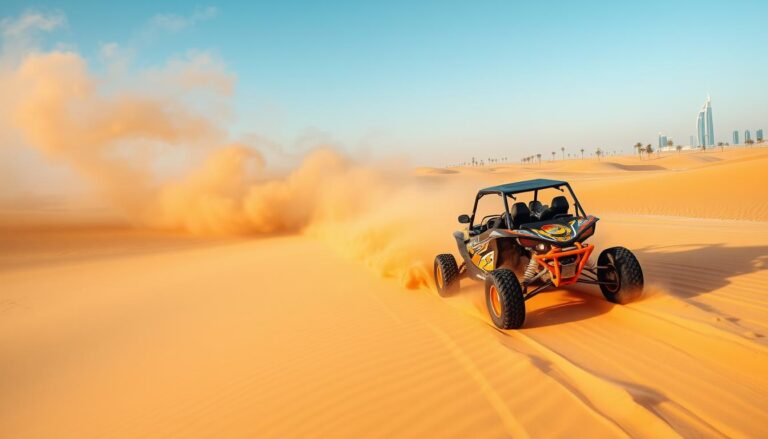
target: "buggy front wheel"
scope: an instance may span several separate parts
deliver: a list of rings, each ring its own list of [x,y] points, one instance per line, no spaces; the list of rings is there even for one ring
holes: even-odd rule
[[[623,247],[615,247],[604,250],[599,256],[597,273],[601,291],[605,298],[612,303],[625,304],[639,297],[642,292],[644,281],[642,270],[638,261],[631,251]]]
[[[520,283],[513,272],[508,269],[497,269],[490,273],[486,278],[485,284],[486,302],[491,319],[496,326],[501,329],[517,329],[523,326],[525,318],[525,301]]]
[[[434,265],[434,276],[437,289],[439,295],[445,297],[451,295],[459,290],[460,282],[460,270],[453,255],[449,254],[440,254],[435,258]]]

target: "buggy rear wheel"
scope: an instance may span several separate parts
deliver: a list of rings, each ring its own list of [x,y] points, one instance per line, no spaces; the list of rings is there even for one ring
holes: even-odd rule
[[[644,281],[642,270],[638,261],[631,251],[623,247],[614,247],[604,250],[599,256],[597,273],[600,284],[601,292],[608,301],[620,304],[626,304],[639,297],[642,292]]]
[[[486,296],[486,303],[492,321],[498,328],[505,329],[517,329],[523,326],[525,318],[525,302],[521,286],[514,273],[508,269],[497,269],[490,273],[486,278],[485,288]]]
[[[445,297],[450,295],[458,291],[460,286],[460,272],[454,256],[450,254],[440,254],[435,258],[434,267],[434,276],[437,289],[439,295]]]

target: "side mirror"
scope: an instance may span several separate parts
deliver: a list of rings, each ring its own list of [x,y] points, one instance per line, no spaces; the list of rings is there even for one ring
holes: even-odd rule
[[[462,224],[468,224],[470,223],[470,219],[469,215],[463,214],[458,217],[458,222]]]

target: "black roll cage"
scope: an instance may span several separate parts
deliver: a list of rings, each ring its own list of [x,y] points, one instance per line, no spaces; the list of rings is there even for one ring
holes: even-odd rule
[[[511,217],[507,200],[508,196],[516,199],[513,195],[523,193],[534,192],[534,201],[538,201],[538,191],[553,188],[562,191],[561,187],[565,186],[568,190],[574,202],[575,210],[578,217],[579,211],[582,218],[587,216],[580,202],[568,182],[549,185],[541,186],[534,189],[528,189],[517,191],[510,191],[485,189],[478,192],[475,199],[471,217],[470,216],[469,230],[473,229],[477,206],[480,199],[487,195],[494,194],[498,195],[502,197],[505,211],[506,222],[508,225],[512,224]]]

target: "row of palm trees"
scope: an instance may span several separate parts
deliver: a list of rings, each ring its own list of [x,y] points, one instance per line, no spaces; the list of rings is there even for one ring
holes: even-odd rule
[[[495,158],[479,159],[473,156],[471,160],[454,164],[448,165],[448,167],[469,166],[475,167],[503,163],[508,163],[508,157]],[[531,156],[522,158],[520,163],[529,163],[537,161],[541,164],[542,155],[541,153]],[[562,155],[562,159],[565,160],[566,156],[565,147],[561,147],[560,150]],[[603,156],[604,154],[602,149],[598,148],[595,154],[599,157]],[[583,160],[584,157],[585,149],[580,147],[579,151]],[[556,152],[552,150],[552,160],[556,160]],[[568,158],[571,158],[571,153],[567,153]]]
[[[502,163],[508,163],[508,157],[480,159],[472,157],[470,161],[463,162],[450,165],[447,167],[470,166],[483,166]],[[642,160],[644,153],[647,157],[651,157],[654,152],[660,155],[661,149],[654,149],[651,144],[643,145],[640,141],[632,145]],[[520,164],[541,163],[543,154],[538,153],[536,154],[520,158]],[[593,155],[597,156],[598,160],[607,155],[616,155],[617,151],[608,152],[599,147],[594,151]],[[666,145],[671,148],[673,145],[678,153],[682,152],[683,146],[679,144],[675,146],[673,140],[669,139]],[[561,146],[560,150],[562,160],[566,159],[566,148]],[[729,146],[729,142],[718,142],[718,147],[722,148],[725,146]],[[580,158],[584,159],[585,148],[579,148]],[[551,151],[552,161],[556,160],[556,151]],[[750,139],[744,142],[749,145],[756,143]],[[567,153],[567,157],[572,158],[571,153]],[[702,146],[701,149],[706,149],[706,146]]]
[[[652,145],[650,144],[643,145],[641,142],[637,142],[633,147],[642,158],[644,153],[645,154],[650,157],[654,152],[661,153],[660,149],[654,149]],[[537,154],[521,158],[521,164],[535,163],[536,162],[541,163],[542,154]],[[599,160],[606,155],[612,155],[599,147],[595,150],[594,154]],[[681,145],[675,146],[671,139],[667,141],[667,146],[670,147],[674,146],[677,152],[680,153],[684,147]],[[718,145],[721,149],[725,146],[729,146],[729,143],[718,142]],[[561,147],[562,159],[565,160],[565,147]],[[556,157],[556,151],[551,151],[552,161],[554,161]],[[584,148],[580,148],[581,157],[583,160],[585,150]],[[752,144],[755,142],[751,140],[744,142],[748,144]],[[612,151],[613,155],[616,155],[616,150]],[[704,145],[701,149],[707,149]],[[569,152],[568,156],[570,159],[571,155]]]
[[[480,159],[472,156],[471,160],[454,164],[448,165],[448,167],[471,166],[473,167],[504,163],[508,163],[508,157],[504,157],[494,158],[490,157],[486,159]]]
[[[521,158],[521,164],[526,164],[538,162],[541,165],[542,155],[543,154],[539,153],[537,154]],[[606,155],[606,151],[599,147],[595,150],[594,155],[597,156],[599,160]],[[566,159],[565,147],[561,147],[560,149],[561,151],[563,161]],[[580,152],[580,158],[583,159],[584,157],[585,149],[581,147],[578,151]],[[556,150],[551,152],[553,162],[556,158]],[[568,158],[571,158],[571,154],[568,152]],[[613,151],[614,156],[617,151]]]
[[[637,142],[633,147],[637,152],[641,159],[644,153],[650,157],[654,151],[654,149],[651,144],[643,146],[641,142]],[[667,141],[667,145],[670,149],[673,145],[678,153],[682,152],[683,146],[679,144],[675,146],[672,139]],[[721,148],[721,150],[726,146],[730,146],[729,142],[718,142],[717,146]],[[702,145],[700,148],[703,150],[706,150],[706,146]],[[662,153],[660,149],[655,150],[658,154]]]

